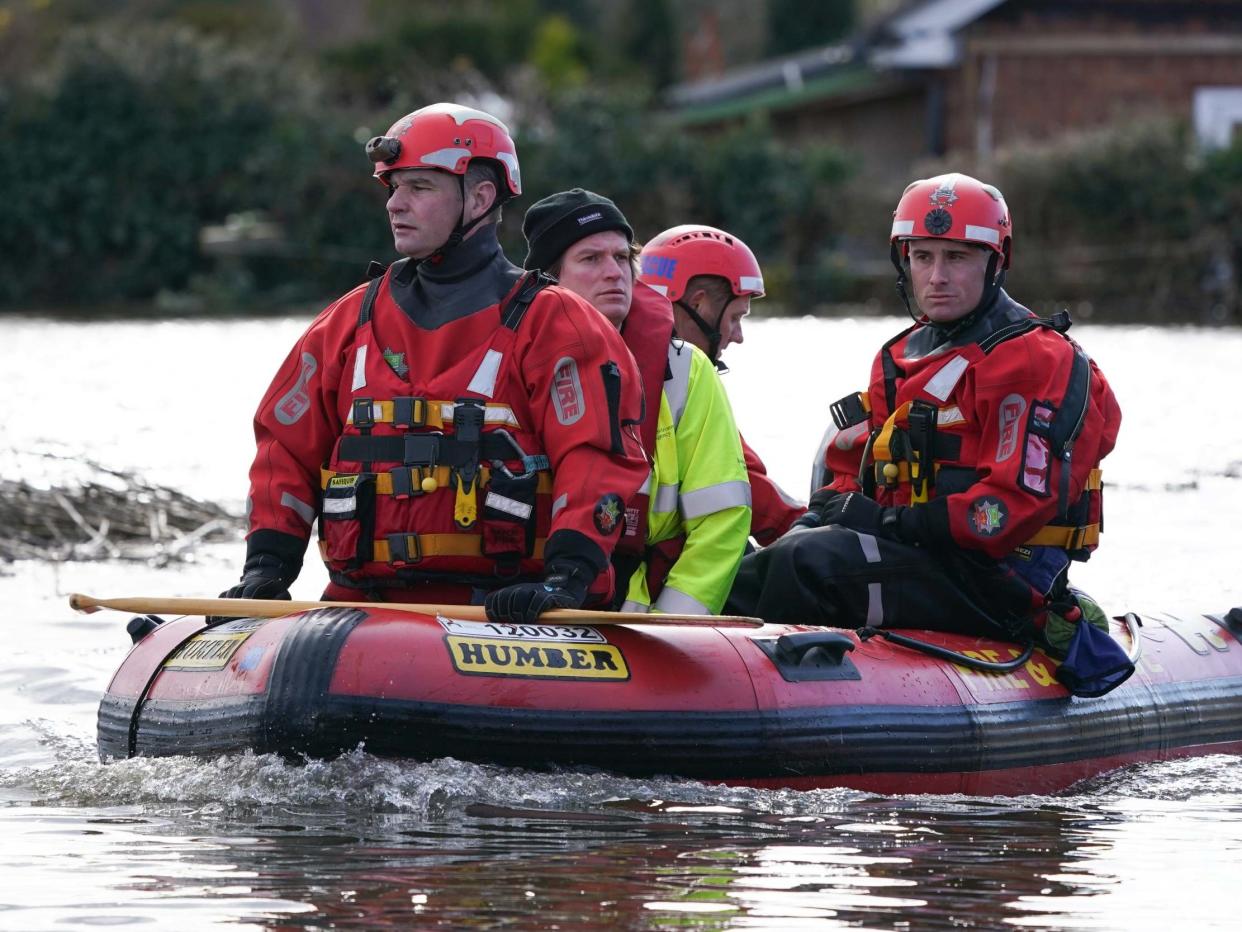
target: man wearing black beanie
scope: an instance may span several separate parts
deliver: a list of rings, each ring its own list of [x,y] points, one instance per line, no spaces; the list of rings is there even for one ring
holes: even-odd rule
[[[617,328],[637,361],[644,385],[645,412],[641,433],[653,467],[648,500],[634,503],[626,514],[627,525],[645,528],[634,547],[625,546],[634,537],[624,537],[613,555],[620,593],[630,579],[623,610],[709,614],[720,611],[745,547],[750,525],[750,491],[738,433],[727,398],[711,363],[703,353],[688,343],[672,341],[673,317],[669,301],[637,280],[632,227],[612,200],[579,187],[544,198],[529,209],[522,224],[530,248],[524,265],[554,274],[562,286],[585,298]]]

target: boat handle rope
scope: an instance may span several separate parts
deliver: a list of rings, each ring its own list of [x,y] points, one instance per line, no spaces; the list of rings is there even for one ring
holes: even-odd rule
[[[1019,656],[1009,661],[998,662],[983,660],[911,637],[879,628],[867,627],[858,631],[859,641],[865,641],[877,635],[890,642],[973,669],[985,672],[1006,673],[1016,670],[1024,665],[1030,658],[1034,649],[1034,642],[1028,642]]]
[[[1003,673],[1012,672],[1025,664],[1033,654],[1034,642],[1028,642],[1019,656],[1007,662],[994,662],[971,657],[961,653],[904,635],[878,628],[868,627],[858,631],[859,641],[864,642],[877,634],[888,641],[941,659],[945,659],[969,668],[986,672]],[[1131,643],[1128,659],[1132,664],[1137,664],[1142,655],[1141,618],[1132,611],[1120,617],[1130,637]]]

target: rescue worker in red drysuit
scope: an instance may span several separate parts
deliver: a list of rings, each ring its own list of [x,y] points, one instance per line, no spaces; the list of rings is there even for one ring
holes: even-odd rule
[[[673,303],[676,335],[703,351],[723,374],[727,369],[720,355],[731,343],[743,343],[742,320],[749,314],[751,299],[764,296],[763,276],[753,252],[737,236],[707,225],[691,224],[674,227],[659,234],[644,246],[639,257],[641,281],[662,293]],[[785,533],[806,512],[805,504],[783,490],[767,473],[764,463],[742,437],[742,447],[752,492],[751,536],[764,547]]]
[[[1012,234],[1009,212],[999,190],[960,173],[911,183],[895,210],[890,242],[903,300],[911,287],[921,313],[912,326],[886,343],[873,363],[869,390],[832,405],[837,431],[827,446],[828,483],[812,496],[812,509],[787,536],[744,560],[726,610],[774,620],[851,627],[900,625],[1031,640],[1050,607],[1067,614],[1075,610],[1065,577],[1070,559],[1084,560],[1097,544],[1101,515],[1098,465],[1115,444],[1122,414],[1106,379],[1082,349],[1066,336],[1068,314],[1042,320],[1010,298],[1000,287],[1011,257]]]
[[[615,330],[577,296],[509,263],[498,244],[495,225],[501,204],[520,194],[519,168],[512,139],[503,123],[486,113],[454,104],[436,104],[409,114],[366,146],[377,177],[389,190],[387,209],[396,249],[406,257],[328,307],[298,340],[263,399],[254,420],[258,452],[251,471],[247,557],[241,582],[222,595],[241,598],[287,598],[317,517],[322,555],[331,573],[325,599],[468,603],[483,601],[492,620],[529,623],[546,609],[572,607],[612,594],[610,556],[623,530],[625,508],[647,476],[647,463],[634,427],[641,419],[641,385],[632,358]]]

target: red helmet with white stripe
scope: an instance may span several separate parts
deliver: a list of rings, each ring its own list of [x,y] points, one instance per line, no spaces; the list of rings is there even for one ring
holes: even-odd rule
[[[464,176],[472,159],[485,158],[498,162],[503,168],[510,196],[521,194],[520,172],[515,145],[507,127],[498,118],[479,110],[452,103],[437,103],[410,113],[394,123],[386,135],[372,138],[366,145],[366,153],[376,165],[374,176],[382,182],[390,171],[409,168],[434,168]]]
[[[894,211],[890,242],[894,248],[894,262],[898,260],[897,249],[904,259],[906,248],[904,242],[911,239],[944,239],[975,243],[997,252],[1001,270],[1010,266],[1012,235],[1010,214],[1003,196],[997,188],[959,172],[913,182],[907,187]]]
[[[753,252],[738,238],[724,231],[706,225],[681,225],[662,232],[647,243],[642,250],[639,259],[640,269],[639,280],[661,292],[672,302],[684,296],[689,279],[701,275],[714,275],[728,280],[734,295],[764,296],[764,285],[761,271]]]

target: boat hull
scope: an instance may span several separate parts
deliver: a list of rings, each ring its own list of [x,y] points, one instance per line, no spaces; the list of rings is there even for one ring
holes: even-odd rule
[[[857,633],[779,624],[755,629],[641,625],[493,625],[396,612],[331,609],[271,620],[245,619],[208,629],[198,617],[163,623],[133,647],[100,704],[99,745],[103,758],[254,752],[326,758],[360,746],[377,755],[419,759],[445,757],[527,768],[591,768],[632,776],[672,775],[743,785],[802,788],[847,786],[883,792],[1043,793],[1125,764],[1197,754],[1242,751],[1242,621],[1232,615],[1143,616],[1138,670],[1123,686],[1096,700],[1070,697],[1055,679],[1055,662],[1037,653],[1010,674],[984,673]],[[943,633],[913,632],[921,639],[991,662],[1019,656],[1013,645]]]

